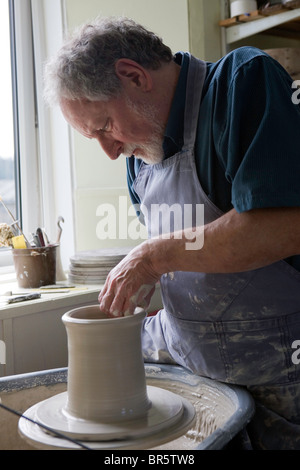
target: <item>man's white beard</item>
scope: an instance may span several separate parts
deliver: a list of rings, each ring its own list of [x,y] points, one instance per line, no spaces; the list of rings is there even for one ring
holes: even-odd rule
[[[160,163],[163,159],[163,143],[164,127],[158,120],[156,110],[149,106],[139,106],[132,102],[131,100],[127,99],[127,101],[131,108],[133,112],[139,116],[144,120],[149,121],[149,127],[152,131],[151,139],[143,144],[129,144],[124,146],[123,154],[128,157],[132,156],[134,154],[135,158],[141,159],[148,164],[155,164]],[[137,148],[137,152],[133,152],[136,150]]]
[[[142,160],[148,164],[155,164],[159,163],[163,160],[163,156],[162,143],[155,142],[147,144],[141,145],[136,144],[126,145],[124,148],[124,155],[128,157],[132,156],[134,154],[135,157]],[[139,151],[134,152],[136,148]]]

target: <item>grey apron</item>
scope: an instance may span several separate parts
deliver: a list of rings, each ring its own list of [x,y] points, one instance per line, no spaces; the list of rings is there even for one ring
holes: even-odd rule
[[[300,423],[300,391],[298,383],[300,379],[300,366],[293,359],[293,342],[300,339],[300,273],[283,260],[267,267],[243,273],[229,274],[212,274],[188,272],[165,273],[160,280],[164,308],[156,316],[145,319],[142,337],[145,362],[172,362],[184,366],[196,374],[225,382],[247,386],[263,406],[270,407],[276,413],[295,423]],[[149,237],[165,232],[151,211],[158,209],[160,204],[179,205],[183,211],[186,204],[192,207],[191,221],[196,221],[196,206],[204,204],[204,224],[208,223],[220,217],[222,213],[207,196],[200,185],[195,164],[194,151],[199,111],[207,64],[191,56],[189,67],[186,100],[184,134],[184,146],[180,152],[156,165],[142,164],[133,187],[140,198]]]

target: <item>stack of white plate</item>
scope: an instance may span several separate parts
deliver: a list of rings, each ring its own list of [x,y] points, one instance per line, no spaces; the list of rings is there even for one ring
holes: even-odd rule
[[[79,252],[70,258],[69,277],[70,282],[77,284],[102,284],[104,283],[109,272],[128,254],[132,247],[122,247],[120,248],[115,248],[84,251]]]

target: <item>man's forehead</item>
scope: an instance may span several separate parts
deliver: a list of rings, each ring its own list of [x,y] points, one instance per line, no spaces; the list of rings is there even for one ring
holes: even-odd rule
[[[105,107],[103,102],[97,101],[94,102],[83,99],[72,100],[64,98],[62,99],[60,104],[62,110],[64,114],[70,117],[80,116],[87,115],[103,115]]]

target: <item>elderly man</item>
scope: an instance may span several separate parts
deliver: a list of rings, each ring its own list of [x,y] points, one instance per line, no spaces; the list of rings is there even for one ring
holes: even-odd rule
[[[148,229],[149,239],[138,246],[110,273],[99,297],[100,309],[112,316],[131,314],[136,305],[147,305],[156,283],[160,281],[164,308],[155,316],[145,320],[142,336],[145,361],[177,363],[200,375],[247,387],[257,403],[255,416],[247,429],[249,445],[256,449],[300,449],[300,365],[294,348],[300,338],[300,108],[293,98],[292,80],[279,64],[260,50],[246,47],[234,51],[215,63],[204,62],[186,53],[174,54],[155,34],[126,18],[98,20],[85,26],[68,41],[46,68],[46,98],[51,102],[58,102],[65,117],[72,127],[88,138],[97,140],[110,159],[127,156],[128,184],[131,197]],[[161,219],[152,213],[163,204],[182,208],[182,220],[170,221],[168,234]],[[204,223],[198,223],[198,207],[204,207]],[[184,212],[189,207],[189,218]],[[179,223],[188,219],[190,224]]]

